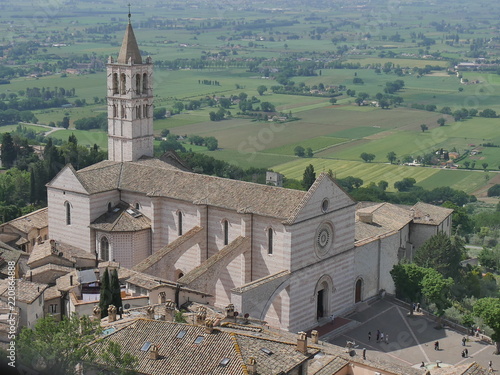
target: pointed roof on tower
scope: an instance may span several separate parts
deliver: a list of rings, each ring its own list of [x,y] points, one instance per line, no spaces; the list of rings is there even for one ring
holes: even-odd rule
[[[133,59],[132,60],[133,64],[142,64],[142,60],[138,45],[135,37],[131,23],[129,21],[119,54],[117,62],[120,64],[128,64],[129,58]]]

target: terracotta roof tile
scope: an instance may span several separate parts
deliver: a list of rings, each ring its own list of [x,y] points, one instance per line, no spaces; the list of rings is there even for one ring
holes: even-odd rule
[[[139,211],[134,209],[126,203],[122,202],[111,210],[111,212],[106,212],[94,221],[89,227],[93,229],[109,232],[133,232],[151,228],[151,220],[145,216]]]
[[[3,224],[3,226],[8,225],[12,226],[20,231],[24,233],[28,233],[32,228],[42,229],[48,226],[48,208],[44,208],[39,210],[35,211]]]
[[[16,279],[16,300],[22,302],[30,304],[38,298],[48,287],[48,285],[44,284],[27,281],[23,279]],[[8,283],[7,279],[0,281],[0,285],[2,283],[1,294],[4,298],[8,292],[5,287]]]
[[[130,22],[127,26],[122,44],[117,61],[120,64],[128,64],[130,57],[134,64],[142,64],[142,60],[138,45]]]
[[[419,202],[412,207],[414,213],[414,217],[413,219],[414,223],[423,224],[434,225],[438,225],[442,223],[447,217],[453,213],[452,209],[437,206],[421,202]]]
[[[138,358],[138,364],[136,371],[150,375],[221,374],[235,375],[247,373],[245,362],[248,358],[253,357],[257,360],[257,367],[260,375],[276,374],[282,371],[286,372],[303,362],[309,357],[295,350],[295,343],[290,343],[256,337],[248,334],[229,333],[216,329],[211,333],[205,333],[204,327],[169,322],[140,319],[117,331],[90,345],[95,354],[100,354],[108,341],[113,341],[118,343],[130,353]],[[158,347],[160,359],[156,360],[149,359],[149,353],[140,349],[147,341]],[[274,353],[269,356],[260,350],[265,347]],[[187,331],[182,339],[176,337],[181,330]],[[198,344],[194,343],[195,339],[200,336],[204,339]],[[225,366],[220,363],[224,358],[228,358],[229,362]],[[310,354],[314,355],[318,350],[310,348]]]
[[[121,163],[105,161],[76,172],[89,194],[116,189],[138,192],[152,196],[167,197],[188,202],[195,202],[232,210],[240,212],[245,212],[287,220],[294,214],[295,208],[303,199],[307,192],[259,184],[181,171],[158,163],[151,159],[138,162],[127,162]]]

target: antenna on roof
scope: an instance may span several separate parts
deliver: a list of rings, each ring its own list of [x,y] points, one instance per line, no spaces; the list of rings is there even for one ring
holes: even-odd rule
[[[129,25],[131,22],[131,11],[130,9],[131,5],[129,2],[128,6],[129,10],[128,15],[129,21]]]

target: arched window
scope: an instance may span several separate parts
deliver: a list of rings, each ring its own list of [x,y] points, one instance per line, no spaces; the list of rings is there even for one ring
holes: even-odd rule
[[[138,74],[136,76],[136,94],[139,95],[141,94],[141,76],[142,75]]]
[[[227,220],[224,220],[223,224],[224,246],[228,245],[229,241],[229,224]]]
[[[121,74],[120,87],[120,93],[121,95],[125,95],[126,93],[126,77],[125,73],[123,73]]]
[[[143,105],[143,116],[144,118],[148,118],[148,107],[147,105]]]
[[[178,235],[181,236],[182,236],[183,232],[182,221],[182,213],[180,210],[178,213]]]
[[[106,237],[102,237],[100,243],[100,256],[103,261],[109,261],[109,242],[107,238]]]
[[[71,225],[71,207],[69,202],[67,202],[65,203],[66,209],[66,225]]]
[[[119,93],[118,88],[118,73],[113,73],[112,82],[112,91],[113,95],[117,94]]]
[[[147,73],[144,73],[143,75],[142,86],[142,90],[143,94],[148,94],[148,78]]]
[[[363,281],[362,279],[358,279],[356,282],[355,287],[355,303],[361,302],[362,300],[362,293]]]
[[[268,230],[268,254],[273,254],[273,230],[274,229],[270,228]]]
[[[118,112],[117,105],[115,104],[113,104],[113,117],[117,117],[118,116]]]
[[[137,109],[137,117],[138,119],[142,118],[141,109],[141,105],[138,105],[136,111]]]

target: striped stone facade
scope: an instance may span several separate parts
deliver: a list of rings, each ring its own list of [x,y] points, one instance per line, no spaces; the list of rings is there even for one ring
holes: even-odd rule
[[[114,106],[117,100],[133,105],[124,118],[116,119],[116,108],[110,107],[109,160],[77,171],[68,165],[47,185],[49,236],[53,240],[77,247],[103,258],[109,243],[109,258],[127,267],[210,294],[208,301],[221,309],[231,302],[240,314],[266,320],[270,325],[291,331],[311,329],[329,317],[353,310],[356,304],[375,296],[383,290],[393,292],[394,288],[389,272],[393,265],[413,250],[411,241],[418,237],[419,244],[438,231],[449,232],[451,210],[437,209],[422,205],[410,210],[382,204],[366,207],[356,218],[356,203],[326,174],[321,174],[308,192],[299,191],[191,173],[163,161],[141,156],[152,156],[152,150],[137,144],[126,151],[128,141],[152,136],[152,122],[149,112],[141,112],[141,119],[134,119],[135,104],[152,101],[152,89],[142,85],[144,74],[151,78],[152,66],[148,59],[145,64],[133,64],[141,58],[134,39],[125,43],[116,65],[111,59],[108,68],[108,106]],[[139,87],[137,92],[122,90],[114,77],[114,73]],[[420,216],[416,234],[412,232],[412,217],[417,211]],[[128,35],[134,35],[129,24]]]

